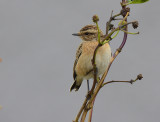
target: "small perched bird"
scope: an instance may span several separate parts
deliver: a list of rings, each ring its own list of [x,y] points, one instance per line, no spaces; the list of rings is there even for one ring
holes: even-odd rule
[[[81,29],[80,32],[71,35],[78,36],[83,40],[81,44],[79,46],[76,53],[76,58],[74,64],[73,70],[73,74],[74,82],[70,89],[71,92],[74,88],[76,92],[80,87],[83,80],[88,80],[94,77],[93,72],[93,68],[92,63],[91,61],[93,57],[94,51],[98,44],[97,37],[98,39],[98,30],[96,26],[94,25],[87,25]],[[109,64],[111,57],[111,51],[109,43],[106,43],[98,49],[96,56],[96,65],[98,70],[97,75],[98,76],[102,75],[105,71]],[[100,34],[101,40],[104,39],[104,36],[101,30],[100,29]]]

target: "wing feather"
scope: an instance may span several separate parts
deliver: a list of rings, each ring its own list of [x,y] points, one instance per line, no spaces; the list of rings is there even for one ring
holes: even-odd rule
[[[76,53],[76,57],[73,68],[73,77],[75,81],[77,75],[75,69],[76,66],[80,56],[81,56],[82,52],[82,47],[83,43],[81,43],[78,48]]]

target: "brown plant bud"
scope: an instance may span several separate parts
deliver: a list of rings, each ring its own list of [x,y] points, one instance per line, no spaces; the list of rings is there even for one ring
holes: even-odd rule
[[[122,8],[121,12],[120,12],[123,17],[125,17],[128,11],[129,12],[130,12],[130,8],[128,7],[123,9]]]
[[[95,14],[92,18],[93,22],[95,23],[99,21],[99,17],[96,15]]]
[[[113,29],[114,27],[114,25],[112,24],[109,25],[109,30]]]
[[[138,21],[136,21],[132,23],[132,26],[135,30],[137,28],[139,24]]]
[[[126,12],[130,12],[130,8],[128,6],[126,9]]]
[[[139,74],[137,77],[138,80],[141,80],[143,78],[142,74]]]

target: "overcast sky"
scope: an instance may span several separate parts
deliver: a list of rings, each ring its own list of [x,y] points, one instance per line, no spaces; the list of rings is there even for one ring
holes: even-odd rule
[[[72,36],[72,33],[78,32],[84,25],[93,24],[91,19],[94,14],[98,15],[100,19],[99,25],[104,32],[105,30],[105,24],[108,19],[112,10],[117,14],[120,10],[120,4],[121,0],[0,0],[0,56],[3,60],[0,64],[0,105],[3,107],[0,111],[0,122],[70,122],[75,119],[76,115],[80,108],[87,92],[86,82],[84,81],[78,92],[68,92],[73,82],[72,73],[73,64],[75,59],[75,55],[76,49],[81,42],[80,38]],[[159,66],[160,58],[160,41],[159,37],[160,21],[160,0],[151,0],[147,3],[139,5],[130,5],[131,11],[129,21],[138,20],[140,27],[136,30],[129,28],[131,33],[139,31],[140,35],[129,35],[126,45],[111,67],[108,77],[105,81],[112,80],[128,80],[136,78],[137,74],[142,73],[144,77],[143,80],[137,82],[132,85],[123,83],[114,83],[104,87],[100,92],[96,100],[93,116],[93,122],[160,122],[160,82],[159,78],[160,74],[160,64]],[[112,53],[118,47],[122,40],[122,36],[118,36],[114,41],[113,39],[111,43]]]

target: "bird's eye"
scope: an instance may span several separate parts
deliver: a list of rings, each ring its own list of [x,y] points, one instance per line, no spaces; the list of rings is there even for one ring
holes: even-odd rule
[[[87,33],[86,31],[85,35],[89,35],[88,31]]]

